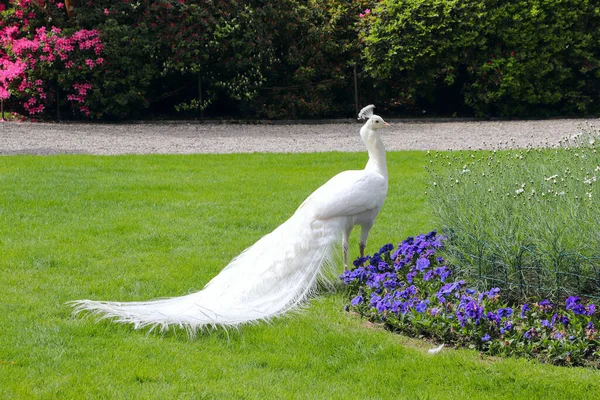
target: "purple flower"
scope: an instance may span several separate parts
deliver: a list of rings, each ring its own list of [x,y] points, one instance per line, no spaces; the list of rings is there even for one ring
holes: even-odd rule
[[[574,314],[579,315],[583,315],[587,314],[587,311],[585,307],[581,304],[581,301],[580,297],[576,296],[571,296],[566,299],[566,308],[567,310],[571,310]]]
[[[505,308],[501,308],[497,310],[497,313],[500,318],[509,317],[513,314],[513,309],[509,307]]]
[[[439,276],[441,282],[445,282],[445,281],[450,274],[451,272],[446,266],[442,266],[435,269],[434,270],[435,274]]]
[[[550,304],[549,300],[545,299],[541,301],[538,304],[541,306],[551,306],[551,302]]]
[[[537,332],[536,331],[534,328],[529,329],[531,330],[526,331],[524,335],[527,339],[532,339],[530,338],[535,337]]]
[[[530,304],[525,303],[524,305],[523,303],[521,314],[520,312],[520,317],[522,318],[526,318],[526,317],[525,313],[531,309],[529,305]]]
[[[587,324],[586,329],[586,334],[590,340],[591,339],[592,339],[594,334],[596,333],[595,327],[592,321],[591,321]]]
[[[376,308],[378,312],[380,314],[384,312],[388,309],[388,304],[387,304],[383,301],[381,301],[376,304]]]
[[[546,328],[552,328],[553,325],[546,319],[545,319],[541,321],[541,325]]]
[[[564,337],[560,332],[559,334],[558,332],[554,334],[554,338],[557,340],[560,340],[564,338]]]
[[[461,327],[464,327],[466,324],[466,317],[464,312],[462,311],[457,311],[456,314],[456,316],[458,320],[460,323]]]
[[[465,290],[467,294],[472,295],[476,293],[476,290],[474,289],[468,288]]]
[[[465,306],[465,312],[468,317],[473,319],[477,322],[479,322],[479,319],[482,317],[483,313],[483,307],[479,306],[478,302],[473,301],[469,301]]]
[[[427,271],[423,276],[423,280],[425,281],[429,281],[434,275],[434,271],[430,270],[431,271]]]
[[[482,342],[486,342],[490,340],[491,338],[489,334],[486,334],[482,337],[481,338]]]
[[[566,309],[569,310],[573,311],[574,314],[579,315],[588,315],[588,311],[581,303],[580,305],[581,300],[580,297],[576,296],[571,296],[566,299]],[[593,305],[593,309],[595,310],[595,305]]]
[[[568,317],[566,316],[563,316],[559,317],[561,323],[566,327],[569,325],[570,321]]]
[[[420,313],[424,313],[426,311],[429,300],[423,300],[425,301],[420,301],[415,308],[416,311]]]
[[[591,316],[593,315],[596,309],[596,305],[592,303],[590,304],[589,304],[586,310],[586,315]]]
[[[387,277],[386,274],[375,274],[371,275],[367,282],[367,285],[372,288],[379,288],[384,281],[385,281]]]
[[[377,302],[375,306],[378,312],[382,313],[386,311],[391,308],[391,295],[388,294],[382,298]]]
[[[402,291],[398,292],[395,293],[396,297],[400,297],[406,299],[408,299],[414,296],[415,295],[417,290],[415,286],[413,284]]]
[[[571,296],[566,299],[566,308],[569,309],[570,309],[575,305],[579,303],[580,303],[581,299],[577,296]]]
[[[499,326],[500,326],[501,318],[498,314],[492,312],[488,312],[487,317],[489,321],[494,322]]]
[[[372,293],[370,301],[370,305],[374,307],[375,307],[380,300],[381,300],[381,296],[378,295],[374,293]]]
[[[363,301],[363,297],[360,295],[359,295],[355,297],[351,300],[351,304],[354,306],[358,306],[357,305],[362,303]]]
[[[503,334],[507,331],[509,331],[513,329],[513,325],[512,321],[507,321],[504,327],[500,329],[500,333]]]
[[[382,261],[381,260],[378,264],[378,269],[383,272],[390,270],[388,264]]]
[[[571,309],[575,315],[585,315],[587,314],[587,310],[586,309],[583,305],[579,304],[577,304]]]
[[[430,262],[429,259],[421,257],[421,258],[418,259],[416,263],[416,269],[421,272],[428,268],[430,266]]]
[[[443,285],[438,292],[439,295],[445,295],[452,294],[455,290],[459,289],[461,285],[465,285],[463,280],[459,281],[456,281],[456,282]]]
[[[381,254],[389,252],[394,249],[394,246],[390,243],[387,244],[380,248],[379,253]]]

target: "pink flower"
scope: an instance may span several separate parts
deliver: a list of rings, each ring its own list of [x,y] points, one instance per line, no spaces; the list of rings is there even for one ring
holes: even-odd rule
[[[93,68],[95,65],[94,61],[90,59],[86,59],[85,62],[88,67]]]
[[[364,14],[367,15],[371,14],[371,10],[369,9],[365,9]]]
[[[104,15],[109,15],[109,11],[106,7],[103,12],[104,12]]]
[[[0,99],[8,99],[10,96],[10,94],[4,87],[0,86]]]
[[[64,7],[64,3],[60,2],[59,2],[55,5],[60,9],[62,9]]]

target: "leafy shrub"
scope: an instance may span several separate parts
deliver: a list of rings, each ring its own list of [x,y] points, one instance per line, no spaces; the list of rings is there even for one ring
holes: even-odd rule
[[[172,113],[174,108],[198,113],[220,97],[225,97],[234,101],[250,100],[256,93],[255,88],[263,82],[261,68],[268,51],[268,44],[258,32],[251,6],[244,2],[216,2],[210,1],[194,2],[174,0],[142,1],[136,2],[100,0],[78,8],[75,20],[81,26],[97,26],[105,42],[109,68],[102,89],[102,96],[95,98],[99,110],[117,117],[126,117],[128,112],[142,112],[144,108],[156,105],[155,111],[161,112],[160,108],[168,107],[166,111]],[[256,52],[261,47],[266,51]]]
[[[466,105],[479,115],[516,116],[598,112],[598,98],[600,78],[600,37],[594,32],[600,21],[600,10],[595,3],[585,0],[513,1],[402,0],[383,0],[376,8],[363,28],[361,35],[366,44],[363,54],[367,70],[377,79],[389,82],[393,103],[407,107],[414,106],[441,111],[469,111],[461,105]]]
[[[258,114],[271,118],[317,117],[343,115],[354,115],[353,74],[354,64],[360,61],[359,44],[357,40],[356,26],[360,13],[369,2],[340,0],[313,0],[307,1],[288,0],[273,2],[261,9],[263,25],[271,31],[272,62],[264,72],[265,82],[259,93],[254,104]]]
[[[561,365],[579,365],[600,366],[600,336],[597,331],[600,322],[597,307],[592,303],[585,304],[580,297],[569,297],[563,309],[546,300],[511,307],[501,300],[499,287],[482,292],[473,289],[463,280],[456,280],[456,275],[439,254],[439,250],[443,248],[445,238],[433,232],[404,240],[396,249],[390,244],[386,245],[373,255],[355,260],[353,269],[344,272],[341,278],[346,285],[351,299],[348,308],[373,321],[383,323],[390,329],[414,336],[432,338],[443,343],[474,348],[491,355],[508,355],[530,357]]]
[[[477,282],[482,289],[499,285],[510,299],[551,298],[557,302],[569,296],[578,295],[600,298],[600,237],[597,230],[600,225],[599,197],[600,155],[596,134],[585,135],[570,145],[552,149],[531,149],[474,153],[429,153],[432,180],[427,192],[438,222],[449,238],[444,254],[459,274]]]

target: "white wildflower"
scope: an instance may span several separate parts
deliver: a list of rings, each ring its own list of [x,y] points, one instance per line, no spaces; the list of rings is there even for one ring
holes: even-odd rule
[[[594,176],[590,178],[586,178],[584,181],[584,185],[585,184],[591,185],[594,182],[596,182],[596,176]]]
[[[518,195],[524,192],[524,189],[522,188],[520,188],[518,189],[514,192]]]
[[[547,178],[545,178],[545,181],[556,180],[557,177],[558,179],[558,175],[554,175],[552,176],[551,176]]]

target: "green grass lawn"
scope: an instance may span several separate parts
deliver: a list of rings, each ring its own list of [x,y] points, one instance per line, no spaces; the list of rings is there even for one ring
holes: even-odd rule
[[[294,315],[235,330],[210,332],[191,339],[181,330],[162,335],[72,315],[67,302],[74,299],[139,300],[180,295],[200,289],[236,255],[288,218],[306,196],[340,170],[363,168],[366,154],[328,153],[323,154],[146,156],[22,156],[0,157],[0,385],[0,398],[14,399],[47,398],[169,399],[173,398],[258,399],[285,398],[325,399],[438,398],[537,398],[562,399],[597,398],[600,391],[600,371],[578,368],[560,368],[523,360],[484,358],[474,351],[447,349],[434,357],[426,353],[431,344],[389,333],[343,311],[345,300],[343,293],[323,293]],[[369,239],[368,252],[372,253],[384,244],[433,229],[425,203],[426,158],[423,152],[389,153],[390,186],[388,198]],[[358,254],[356,230],[352,243],[352,257]]]

